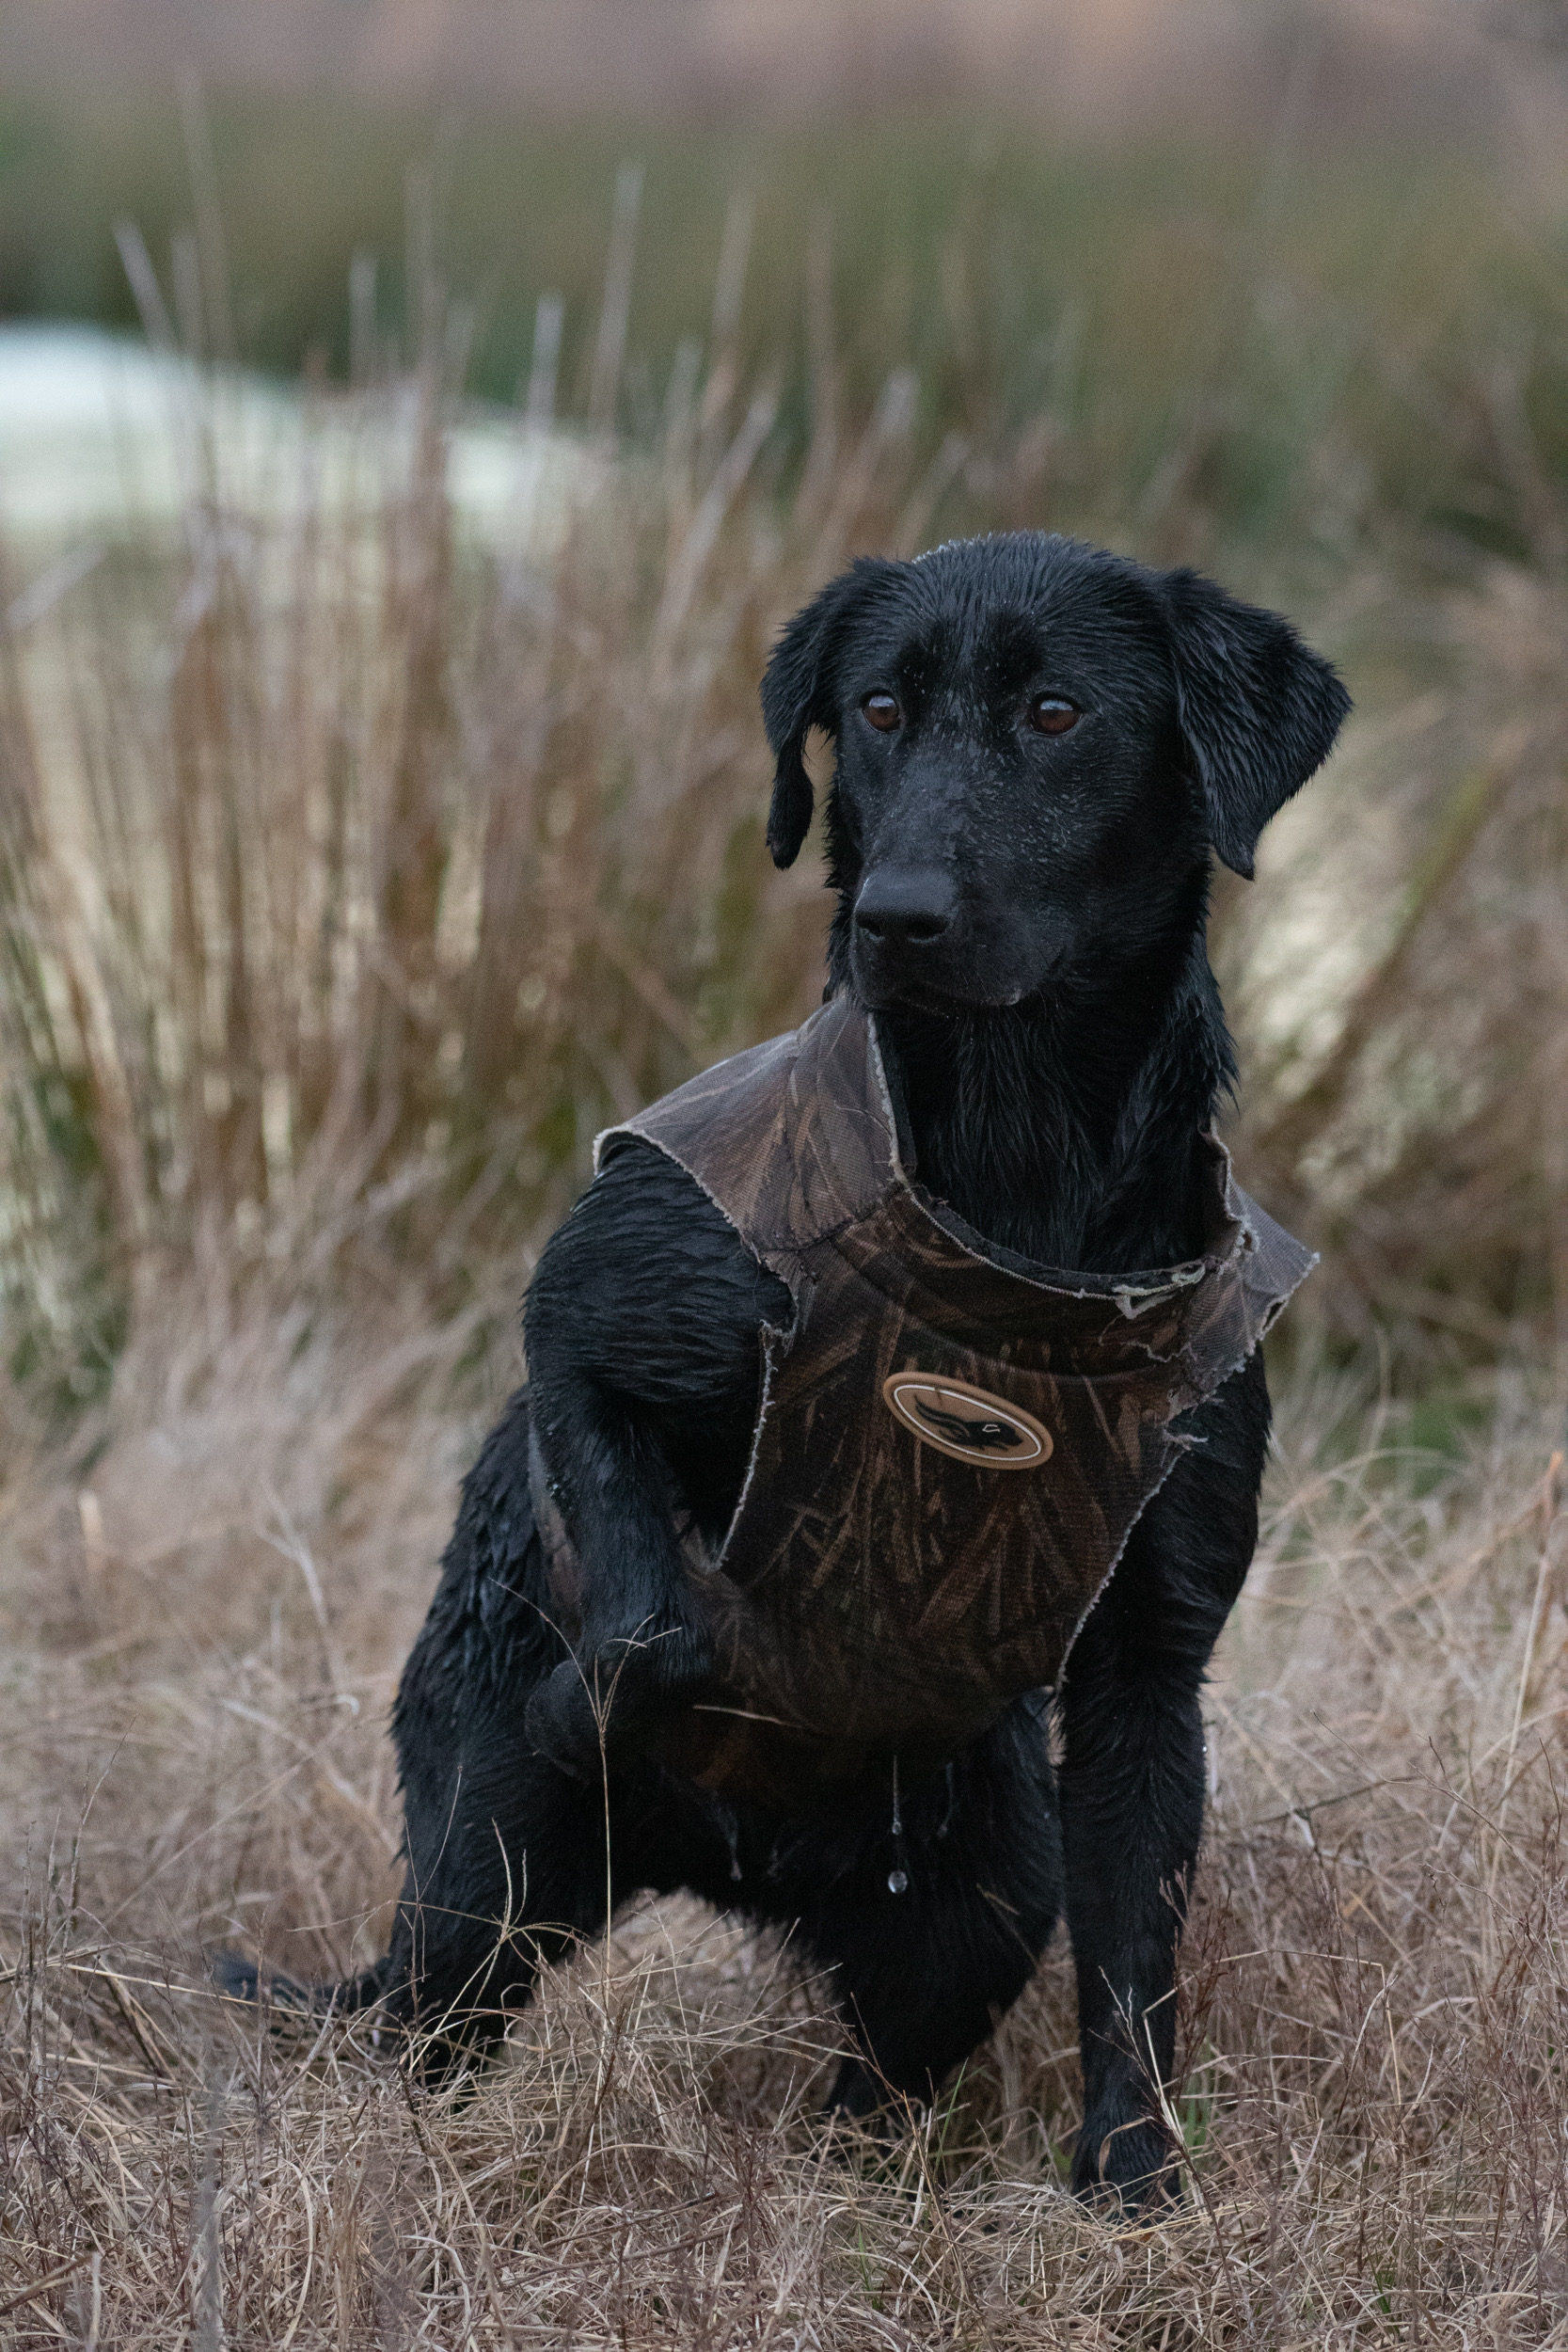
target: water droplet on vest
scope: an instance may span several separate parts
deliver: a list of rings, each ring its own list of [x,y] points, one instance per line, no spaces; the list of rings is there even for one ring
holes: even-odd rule
[[[900,1895],[906,1891],[909,1883],[906,1872],[898,1867],[890,1872],[887,1883],[889,1890],[894,1895]]]

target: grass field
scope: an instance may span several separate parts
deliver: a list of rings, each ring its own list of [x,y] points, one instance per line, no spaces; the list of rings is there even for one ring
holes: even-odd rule
[[[1561,1394],[1513,1374],[1476,1389],[1469,1433],[1434,1449],[1341,1375],[1288,1381],[1260,1556],[1209,1692],[1212,1827],[1183,1973],[1178,2118],[1190,2156],[1190,2201],[1178,2217],[1129,2231],[1084,2214],[1061,2187],[1077,2106],[1071,1968],[1059,1946],[990,2046],[890,2153],[826,2131],[811,2111],[837,2030],[786,1952],[690,1905],[645,1906],[549,1982],[494,2071],[451,2097],[413,2094],[361,2026],[272,2033],[203,1991],[200,1949],[216,1939],[254,1941],[294,1970],[338,1972],[375,1951],[398,1873],[386,1711],[484,1399],[453,1412],[445,1361],[425,1323],[391,1305],[345,1327],[230,1325],[204,1379],[182,1306],[90,1469],[10,1482],[5,1528],[8,1711],[0,1769],[12,1867],[5,1988],[7,2296],[16,2343],[193,2344],[742,2345],[1546,2344],[1564,2340],[1561,1722],[1568,1696]]]
[[[906,183],[897,124],[851,152],[800,137],[735,205],[724,138],[652,140],[635,237],[622,126],[474,166],[515,275],[486,302],[482,252],[417,177],[406,247],[347,278],[352,250],[387,235],[388,202],[345,227],[321,173],[273,217],[208,201],[198,118],[191,233],[125,243],[148,326],[198,359],[167,362],[174,507],[10,532],[0,658],[0,1633],[4,1638],[0,2320],[32,2345],[1132,2346],[1568,2344],[1560,1729],[1568,1701],[1568,1146],[1561,228],[1478,155],[1313,159],[1285,139],[1045,161],[963,123]],[[1181,1985],[1186,2207],[1155,2226],[1119,2229],[1063,2195],[1077,2090],[1069,1962],[1059,1948],[984,2053],[890,2151],[827,2133],[811,2107],[837,2030],[788,1954],[690,1906],[640,1909],[549,1983],[498,2069],[451,2098],[416,2095],[360,2026],[276,2036],[204,1990],[202,1946],[239,1939],[306,1975],[362,1963],[385,1931],[398,1831],[385,1715],[474,1443],[521,1369],[513,1308],[537,1247],[583,1181],[594,1128],[815,1002],[825,909],[815,871],[768,866],[756,678],[778,622],[848,553],[1046,522],[1279,597],[1344,667],[1359,705],[1341,754],[1272,836],[1257,884],[1220,893],[1213,935],[1246,1071],[1233,1137],[1247,1184],[1325,1252],[1275,1363],[1281,1423],[1260,1556],[1210,1691],[1212,1830]],[[562,485],[548,528],[455,498],[461,429]],[[220,358],[235,342],[274,363],[326,353],[278,418],[271,469],[234,453],[259,397]],[[79,230],[135,202],[109,152]],[[276,341],[245,327],[245,291],[273,272]],[[218,188],[244,154],[213,112]],[[325,223],[289,272],[291,219]]]

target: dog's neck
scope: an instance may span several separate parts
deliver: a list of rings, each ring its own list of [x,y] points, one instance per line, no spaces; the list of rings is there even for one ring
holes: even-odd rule
[[[1175,1263],[1200,1254],[1202,1235],[1197,1138],[1209,1128],[1235,1065],[1200,931],[1157,948],[1105,985],[1065,989],[1008,1009],[951,1016],[905,1007],[878,1010],[877,1026],[887,1074],[908,1129],[916,1180],[984,1237],[1042,1265],[1117,1274]]]

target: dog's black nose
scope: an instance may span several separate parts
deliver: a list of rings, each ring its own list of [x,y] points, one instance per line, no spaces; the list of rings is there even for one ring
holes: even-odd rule
[[[858,930],[879,945],[919,946],[936,942],[949,930],[955,914],[955,893],[950,878],[940,870],[874,870],[864,882],[855,903],[854,917]]]

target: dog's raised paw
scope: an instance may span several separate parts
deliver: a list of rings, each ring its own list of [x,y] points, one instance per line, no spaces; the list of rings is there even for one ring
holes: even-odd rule
[[[570,1778],[585,1781],[599,1777],[608,1750],[608,1716],[601,1720],[601,1710],[581,1664],[568,1658],[535,1686],[527,1702],[525,1719],[526,1733],[537,1751]]]
[[[562,1771],[579,1780],[596,1780],[608,1761],[640,1748],[672,1712],[687,1706],[706,1684],[706,1649],[689,1629],[679,1625],[657,1638],[618,1636],[560,1664],[532,1690],[525,1712],[526,1728],[536,1749]]]

